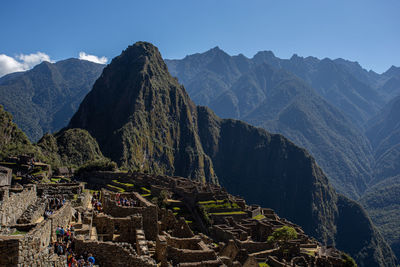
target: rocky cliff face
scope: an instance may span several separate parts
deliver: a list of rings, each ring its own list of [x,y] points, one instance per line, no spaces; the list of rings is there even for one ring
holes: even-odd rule
[[[104,154],[121,165],[132,168],[182,176],[216,182],[215,176],[210,158],[204,153],[198,136],[196,107],[180,84],[170,76],[157,48],[147,43],[138,43],[129,47],[119,56],[114,59],[96,82],[92,90],[83,101],[78,110],[71,120],[69,127],[84,128],[97,139]]]
[[[303,227],[307,233],[326,243],[336,243],[339,249],[346,246],[346,240],[354,242],[351,252],[361,266],[393,266],[395,260],[391,251],[360,206],[354,205],[350,200],[337,194],[328,181],[325,175],[307,151],[298,147],[281,135],[272,134],[239,121],[221,119],[206,107],[196,107],[187,95],[184,89],[169,73],[157,49],[149,43],[139,42],[127,49],[107,67],[72,119],[69,126],[84,128],[97,139],[104,154],[123,165],[152,171],[197,178],[202,177],[215,182],[219,181],[231,193],[244,196],[248,202],[258,204],[275,209],[280,216],[284,216]],[[353,237],[350,231],[359,231],[359,235]],[[371,252],[371,256],[365,255],[364,251]],[[355,215],[359,220],[351,221]],[[360,228],[359,223],[368,226]]]

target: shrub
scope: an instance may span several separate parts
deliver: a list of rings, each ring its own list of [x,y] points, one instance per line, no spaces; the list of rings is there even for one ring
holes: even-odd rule
[[[271,236],[268,237],[268,242],[272,242],[281,241],[288,242],[286,241],[292,240],[297,238],[297,234],[296,230],[292,227],[286,226],[284,226],[275,230],[274,231]]]
[[[115,171],[117,168],[117,164],[114,162],[110,160],[98,160],[94,161],[91,161],[79,167],[75,173],[78,177],[84,173],[96,171]]]
[[[343,263],[344,265],[342,266],[349,267],[357,267],[357,265],[355,261],[352,257],[345,253],[343,253],[342,256]]]

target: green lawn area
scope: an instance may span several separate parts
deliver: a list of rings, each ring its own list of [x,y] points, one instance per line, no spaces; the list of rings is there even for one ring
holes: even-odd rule
[[[267,263],[263,262],[261,262],[260,264],[259,262],[259,267],[270,267]]]
[[[24,235],[28,232],[22,231],[20,231],[16,230],[15,232],[10,235]]]
[[[120,182],[117,180],[111,180],[115,183],[117,183],[124,186],[129,187],[133,187],[134,185],[135,184],[127,183]]]
[[[152,195],[149,193],[147,194],[141,194],[142,197],[148,197]]]
[[[178,207],[173,207],[174,212],[175,211],[179,211],[181,209]]]
[[[208,200],[210,201],[199,201],[198,204],[201,205],[214,204],[219,203],[223,203],[227,200],[216,200],[218,201],[212,200]]]
[[[125,192],[125,189],[119,187],[109,184],[107,184],[107,186],[116,190],[121,193]]]
[[[141,187],[141,190],[150,194],[151,192],[152,191],[144,187]]]
[[[221,203],[217,203],[201,204],[201,206],[208,210],[217,209],[238,209],[239,207],[236,203],[224,202],[223,203],[219,202]]]
[[[264,219],[266,217],[264,215],[260,214],[254,217],[253,218],[253,219],[260,220]]]
[[[208,214],[212,215],[233,215],[246,214],[246,212],[242,211],[234,211],[232,212],[223,212],[211,213]]]

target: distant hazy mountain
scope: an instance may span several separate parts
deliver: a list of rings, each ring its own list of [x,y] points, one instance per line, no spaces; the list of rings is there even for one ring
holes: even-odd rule
[[[373,161],[372,152],[368,141],[358,126],[353,123],[355,119],[345,115],[329,95],[341,95],[346,91],[350,91],[358,97],[352,99],[359,104],[366,99],[355,92],[364,89],[373,96],[368,101],[373,102],[380,99],[372,89],[357,80],[340,65],[330,60],[320,60],[310,57],[305,59],[293,56],[291,60],[282,60],[274,56],[272,52],[260,52],[250,60],[242,55],[231,57],[217,47],[205,53],[188,56],[181,60],[166,61],[171,72],[179,78],[186,86],[190,95],[201,104],[207,105],[222,117],[241,119],[254,125],[262,127],[272,132],[280,133],[288,137],[297,144],[306,148],[312,153],[338,190],[353,198],[357,199],[366,188],[371,178],[371,165]],[[368,103],[364,109],[356,108],[353,103],[347,102],[347,105],[352,106],[359,111],[356,116],[363,120],[368,118],[367,114],[377,112],[379,104],[370,104],[375,107],[371,109]],[[346,89],[334,90],[339,85],[344,84]],[[319,90],[314,90],[309,84],[319,85]],[[299,75],[297,77],[285,69],[295,72]],[[303,81],[299,76],[305,77],[308,82]],[[207,77],[213,77],[212,81]],[[325,78],[331,76],[335,78]]]
[[[379,90],[387,99],[391,99],[399,95],[400,95],[400,67],[398,67],[392,66],[389,70],[382,74],[382,76],[379,80],[379,82],[378,86]]]
[[[376,73],[364,71],[357,63],[341,60],[331,60],[326,58],[322,60],[312,57],[303,58],[296,55],[289,59],[282,59],[275,57],[271,51],[260,52],[250,59],[240,55],[231,57],[217,47],[204,53],[191,55],[181,60],[165,60],[172,74],[178,77],[183,84],[188,87],[188,91],[196,103],[203,105],[207,105],[223,91],[229,88],[242,74],[247,72],[250,66],[266,63],[276,68],[281,68],[291,72],[301,78],[309,84],[328,102],[343,112],[352,119],[354,123],[361,127],[365,122],[376,114],[384,104],[384,99],[374,88],[377,82]],[[360,74],[366,78],[359,80]]]
[[[13,73],[0,78],[0,102],[8,112],[12,114],[15,122],[27,135],[31,141],[37,141],[45,132],[54,132],[67,125],[71,117],[78,107],[81,101],[91,88],[95,80],[99,77],[104,65],[76,59],[67,59],[53,64],[48,62],[44,62],[36,66],[31,70],[25,72]]]
[[[400,174],[400,96],[399,96],[386,105],[386,106],[379,115],[370,121],[370,126],[367,133],[372,145],[376,162],[374,169],[374,181],[375,183],[383,180],[389,177],[395,176]]]
[[[281,135],[268,133],[264,130],[239,121],[219,118],[207,107],[196,107],[182,86],[171,76],[156,47],[148,43],[138,42],[124,51],[107,66],[89,94],[85,98],[68,126],[84,128],[97,139],[103,153],[124,166],[155,172],[187,176],[193,179],[205,179],[221,183],[230,193],[242,195],[248,202],[263,205],[275,209],[278,214],[300,224],[307,233],[326,243],[334,243],[338,248],[348,252],[356,259],[361,266],[394,266],[395,259],[390,249],[360,205],[336,193],[323,172],[306,150],[300,148]]]
[[[391,246],[392,249],[398,258],[400,257],[400,175],[394,177],[388,178],[368,189],[359,202],[366,208],[372,219],[382,234]],[[399,161],[398,157],[397,161]]]

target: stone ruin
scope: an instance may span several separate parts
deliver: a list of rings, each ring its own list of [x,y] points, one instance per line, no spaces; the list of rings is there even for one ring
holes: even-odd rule
[[[55,231],[57,226],[73,225],[76,233],[74,252],[78,254],[90,253],[95,257],[97,266],[163,266],[226,266],[230,267],[253,266],[343,266],[343,253],[331,247],[326,247],[306,235],[300,227],[278,216],[273,210],[255,205],[247,205],[242,198],[230,195],[225,189],[217,185],[193,181],[186,178],[123,172],[95,172],[86,175],[84,181],[91,190],[99,190],[90,192],[82,182],[70,182],[25,184],[21,186],[12,186],[8,185],[0,187],[0,266],[66,266],[66,256],[55,254],[50,244],[56,240]],[[282,242],[269,242],[268,237],[283,226],[288,226],[296,230],[297,238]],[[51,201],[55,196],[65,198],[65,203],[51,214],[47,214]],[[100,199],[93,200],[99,193]]]

